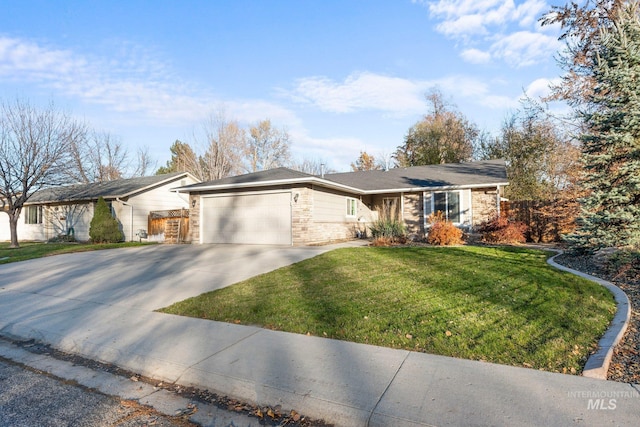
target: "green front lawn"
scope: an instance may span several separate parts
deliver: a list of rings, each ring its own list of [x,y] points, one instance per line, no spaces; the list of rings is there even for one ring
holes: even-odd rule
[[[21,261],[53,255],[68,253],[107,249],[145,245],[150,243],[127,242],[110,244],[70,243],[42,243],[32,242],[20,243],[20,248],[10,249],[8,241],[0,243],[0,264]]]
[[[580,372],[588,355],[606,329],[615,311],[614,298],[603,287],[547,266],[545,252],[520,248],[496,248],[467,246],[451,248],[353,248],[336,250],[228,287],[177,303],[160,311],[181,315],[264,327],[271,329],[451,356],[561,372]]]

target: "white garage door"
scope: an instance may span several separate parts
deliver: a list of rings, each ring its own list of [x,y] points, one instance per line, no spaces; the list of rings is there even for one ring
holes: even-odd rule
[[[275,193],[203,197],[201,207],[202,216],[201,233],[203,243],[263,244],[271,244],[290,245],[292,241],[291,232],[291,192],[277,192]]]

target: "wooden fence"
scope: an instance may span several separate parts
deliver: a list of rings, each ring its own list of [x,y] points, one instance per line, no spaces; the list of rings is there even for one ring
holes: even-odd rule
[[[151,240],[155,236],[164,236],[163,242],[168,243],[182,243],[189,239],[189,209],[175,209],[173,210],[151,211],[148,217],[148,234]]]
[[[527,240],[533,242],[558,242],[562,240],[562,235],[572,232],[575,228],[575,222],[580,210],[578,200],[568,199],[560,199],[549,201],[505,201],[501,202],[501,211],[508,216],[509,219],[522,222],[528,226],[529,230],[527,236]]]

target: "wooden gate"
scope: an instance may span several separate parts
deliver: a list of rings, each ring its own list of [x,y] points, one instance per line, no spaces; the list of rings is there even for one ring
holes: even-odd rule
[[[150,240],[160,240],[166,243],[183,243],[189,239],[189,209],[175,209],[173,210],[151,211],[148,217],[148,234]]]

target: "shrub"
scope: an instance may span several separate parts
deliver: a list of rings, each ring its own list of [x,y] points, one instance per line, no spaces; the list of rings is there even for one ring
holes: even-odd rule
[[[371,234],[374,239],[373,246],[387,246],[394,243],[404,243],[406,240],[404,224],[399,221],[392,219],[379,219],[372,223],[369,227]]]
[[[91,240],[95,243],[116,243],[124,240],[124,236],[120,228],[117,220],[112,216],[109,208],[104,199],[100,196],[96,205],[93,217],[90,224],[89,235]]]
[[[483,241],[490,243],[499,243],[503,244],[524,243],[526,242],[526,235],[528,228],[524,223],[515,221],[510,221],[506,215],[501,215],[481,224],[478,228],[478,232],[482,234]]]
[[[430,215],[428,219],[429,224],[431,225],[427,235],[427,244],[443,246],[452,245],[458,245],[463,243],[463,232],[450,221],[446,220],[442,212],[439,211],[434,214]]]
[[[49,239],[47,242],[52,243],[75,243],[76,241],[75,236],[68,234],[61,234],[57,236]]]

